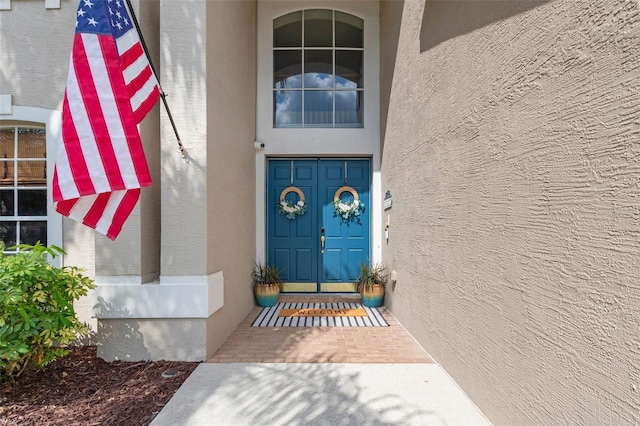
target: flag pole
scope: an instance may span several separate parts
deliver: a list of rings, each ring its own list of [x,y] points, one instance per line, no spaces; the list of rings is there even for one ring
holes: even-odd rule
[[[163,102],[163,104],[167,113],[175,135],[177,139],[178,146],[182,157],[186,158],[186,150],[182,143],[172,115],[167,102],[166,97],[167,96],[162,88],[159,78],[149,54],[148,49],[143,36],[136,16],[130,0],[126,0],[127,7],[128,7],[130,16],[138,34],[142,46],[152,71],[158,83],[158,86],[160,90],[160,96]]]

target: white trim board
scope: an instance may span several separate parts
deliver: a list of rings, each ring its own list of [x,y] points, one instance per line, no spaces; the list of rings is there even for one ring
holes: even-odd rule
[[[104,319],[142,318],[146,319],[163,318],[207,318],[222,307],[224,303],[224,280],[222,270],[213,274],[206,276],[161,277],[159,282],[143,284],[139,284],[139,277],[96,277],[97,288],[93,292],[93,311],[96,318]]]

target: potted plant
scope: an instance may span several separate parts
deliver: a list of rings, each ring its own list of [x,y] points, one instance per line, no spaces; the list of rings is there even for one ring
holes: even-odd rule
[[[280,276],[280,270],[277,266],[266,263],[265,265],[259,262],[255,264],[252,274],[252,286],[258,306],[263,307],[270,307],[276,305],[281,289],[282,291],[283,282]]]
[[[362,264],[361,263],[356,285],[357,291],[359,291],[361,295],[363,305],[367,307],[378,307],[382,305],[384,299],[385,289],[387,278],[386,267],[379,263],[376,264]]]

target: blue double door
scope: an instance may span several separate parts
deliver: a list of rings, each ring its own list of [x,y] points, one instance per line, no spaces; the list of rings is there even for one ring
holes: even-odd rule
[[[370,192],[371,172],[369,159],[272,159],[267,162],[267,261],[278,266],[285,284],[285,291],[296,292],[345,292],[354,291],[353,284],[357,277],[360,265],[368,262],[370,254],[370,233],[371,201]],[[305,211],[301,213],[298,201],[304,200]],[[346,208],[351,208],[352,213],[345,212]],[[336,201],[340,202],[336,211]]]

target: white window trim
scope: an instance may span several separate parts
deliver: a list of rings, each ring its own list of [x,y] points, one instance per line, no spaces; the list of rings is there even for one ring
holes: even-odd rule
[[[63,248],[62,216],[56,212],[53,205],[51,188],[57,148],[57,143],[61,127],[61,115],[60,111],[46,109],[42,108],[17,106],[13,105],[10,114],[0,114],[0,121],[17,121],[31,123],[43,124],[46,130],[47,168],[47,240],[48,246],[53,245]],[[59,267],[62,263],[62,258],[57,258],[54,262]]]
[[[307,46],[305,36],[305,22],[306,18],[305,11],[316,9],[303,8],[293,13],[302,12],[300,24],[302,32],[302,44],[299,46],[275,47],[272,42],[273,56],[277,51],[294,52],[301,52],[301,65],[302,70],[301,83],[300,87],[289,88],[283,87],[277,88],[272,84],[273,97],[279,92],[289,92],[300,93],[302,97],[301,102],[301,121],[300,125],[285,126],[275,126],[276,111],[272,110],[272,122],[274,128],[287,129],[356,129],[364,127],[364,122],[360,125],[348,126],[350,125],[336,125],[336,95],[340,92],[354,92],[362,94],[366,92],[364,85],[361,87],[338,88],[336,82],[337,78],[336,71],[336,52],[352,51],[364,53],[364,45],[361,47],[340,47],[335,45],[336,33],[336,12],[340,12],[361,20],[364,26],[364,19],[349,13],[334,9],[321,9],[331,12],[332,18],[332,38],[333,42],[331,46]],[[305,80],[306,67],[305,56],[307,53],[313,51],[331,51],[332,58],[333,82],[331,87],[306,87]],[[331,125],[326,124],[319,126],[310,125],[305,121],[306,113],[305,109],[306,107],[305,95],[315,91],[330,91],[332,95],[332,120]],[[276,72],[275,71],[272,64],[272,73]],[[363,108],[366,115],[366,109],[363,104]]]
[[[298,1],[288,2],[258,2],[257,48],[258,52],[257,105],[257,139],[265,144],[264,155],[288,155],[301,153],[301,149],[314,150],[313,154],[348,154],[375,155],[379,154],[379,110],[379,5],[377,1],[320,1],[316,2]],[[273,126],[273,19],[303,9],[326,9],[348,13],[364,20],[364,97],[365,101],[364,118],[364,128],[278,128]],[[323,139],[327,142],[319,146],[315,142]]]
[[[379,106],[380,92],[379,63],[380,46],[379,39],[379,2],[364,0],[358,1],[332,0],[310,1],[301,0],[284,2],[258,1],[257,43],[258,72],[257,81],[257,114],[256,141],[264,144],[264,148],[256,152],[256,248],[256,259],[266,259],[266,217],[265,213],[266,163],[268,157],[307,156],[329,157],[333,156],[370,157],[372,161],[372,192],[371,255],[374,262],[380,261],[382,253],[382,206],[380,166],[380,110]],[[329,9],[348,13],[364,20],[364,81],[365,95],[364,128],[274,128],[273,123],[273,93],[272,89],[273,71],[273,19],[294,11],[312,9]]]
[[[60,9],[61,7],[61,1],[59,0],[45,0],[44,3],[45,9]],[[12,10],[12,0],[0,0],[0,10]]]

